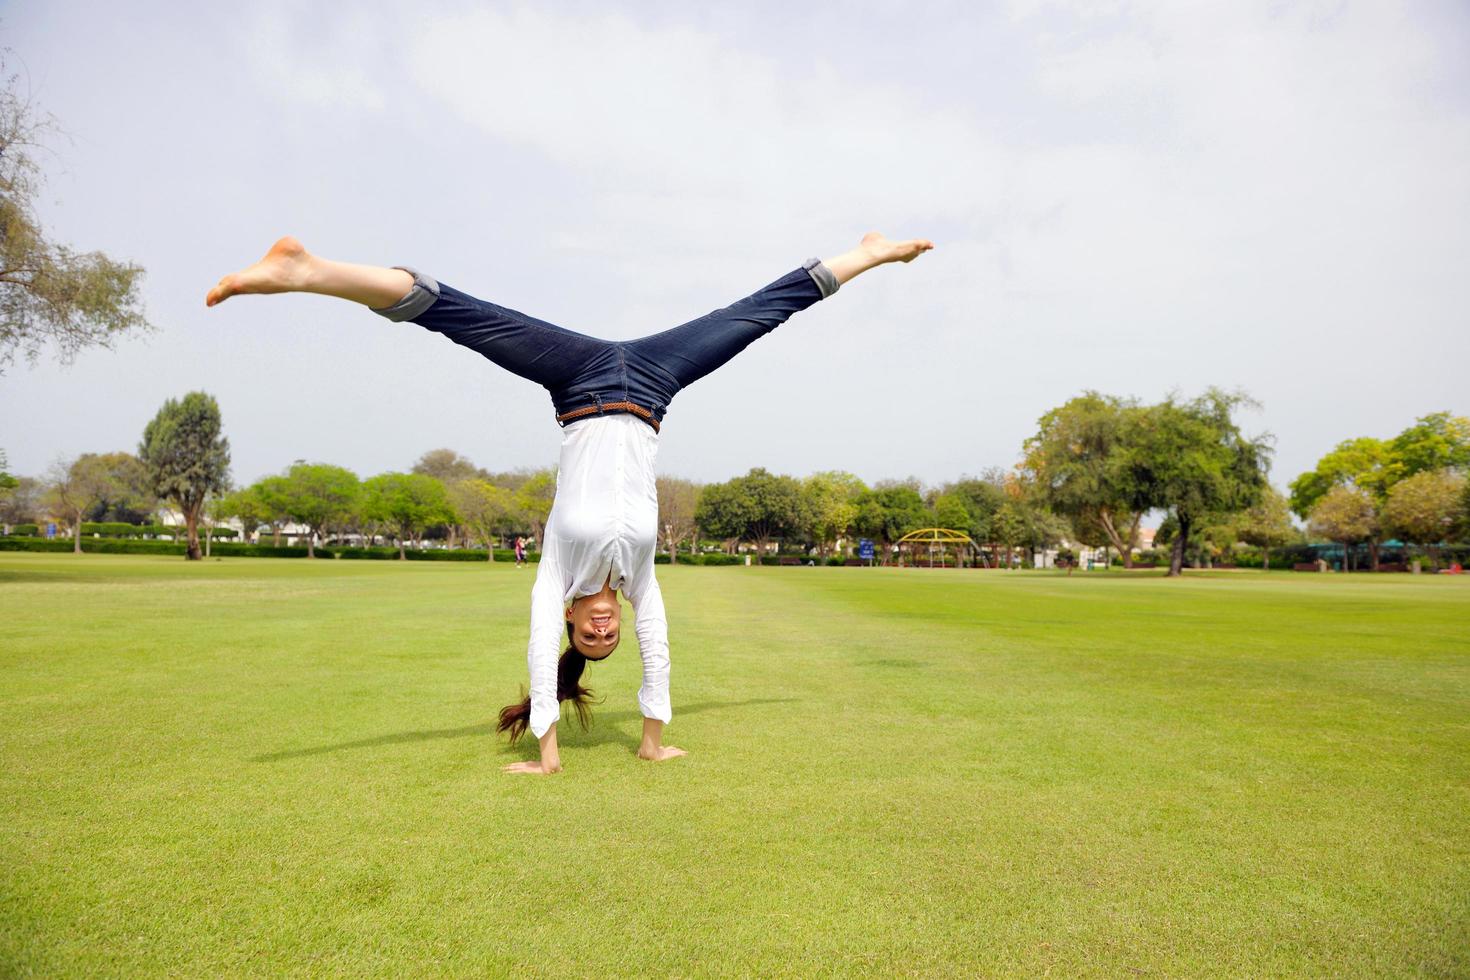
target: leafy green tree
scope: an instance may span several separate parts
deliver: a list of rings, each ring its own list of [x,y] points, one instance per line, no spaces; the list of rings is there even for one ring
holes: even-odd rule
[[[405,540],[419,540],[425,528],[457,519],[443,483],[435,478],[420,474],[385,473],[365,481],[363,513],[371,519],[380,521],[394,530],[401,560],[406,559]]]
[[[1461,492],[1457,517],[1455,535],[1460,541],[1470,539],[1470,480],[1466,480]],[[25,478],[21,478],[23,483]]]
[[[70,360],[79,350],[93,346],[110,347],[115,338],[136,330],[152,329],[144,314],[139,288],[144,273],[140,266],[116,261],[100,252],[79,252],[48,239],[35,213],[35,202],[44,181],[35,156],[56,133],[54,118],[37,110],[29,98],[18,93],[18,76],[10,72],[0,54],[0,71],[4,87],[0,94],[0,373],[20,354],[33,362],[48,343],[56,348],[63,360]]]
[[[867,488],[858,476],[842,471],[829,471],[814,474],[802,481],[803,509],[808,521],[806,532],[824,558],[831,553],[837,540],[849,536],[858,511],[858,501]]]
[[[692,544],[697,535],[695,516],[701,486],[690,480],[667,476],[658,476],[656,480],[659,531],[672,562],[677,561],[678,542],[689,540]]]
[[[272,513],[260,495],[259,483],[249,487],[233,490],[220,499],[215,513],[220,520],[238,519],[242,526],[242,540],[246,543],[251,543],[255,537],[257,530],[263,525],[271,523]]]
[[[1438,568],[1438,545],[1449,539],[1456,530],[1466,483],[1464,478],[1447,469],[1421,471],[1397,483],[1390,492],[1381,516],[1385,530],[1406,542],[1423,546],[1429,554],[1432,566]]]
[[[553,466],[532,472],[515,492],[516,505],[524,521],[531,526],[538,548],[542,547],[546,524],[553,506],[557,485],[557,471]]]
[[[1269,484],[1264,489],[1261,499],[1252,507],[1242,514],[1235,528],[1239,540],[1262,549],[1264,570],[1269,571],[1270,548],[1284,546],[1297,535],[1290,518],[1290,510],[1287,498]]]
[[[19,479],[9,472],[8,460],[4,451],[0,449],[0,501],[4,500],[8,494],[19,486]]]
[[[59,461],[51,470],[48,503],[59,512],[65,514],[71,526],[75,554],[82,554],[80,542],[82,524],[88,511],[108,493],[112,475],[106,459],[96,454],[84,454],[71,461]]]
[[[273,547],[281,547],[281,533],[285,526],[291,522],[291,495],[289,483],[284,476],[277,475],[263,478],[251,486],[250,490],[259,504],[264,515],[264,522],[271,526],[273,534]]]
[[[1266,485],[1265,474],[1270,451],[1267,437],[1246,438],[1232,418],[1234,410],[1249,402],[1245,396],[1211,389],[1198,398],[1183,403],[1171,397],[1161,404],[1127,410],[1118,463],[1129,470],[1127,481],[1140,488],[1140,498],[1153,507],[1171,510],[1179,528],[1172,547],[1169,577],[1181,574],[1191,532],[1215,515],[1236,513],[1255,505]]]
[[[345,468],[328,464],[297,463],[292,466],[285,476],[286,509],[292,520],[307,527],[308,558],[314,558],[314,541],[328,526],[346,521],[355,512],[362,489],[357,475]]]
[[[1470,418],[1452,416],[1449,412],[1439,412],[1422,417],[1394,438],[1390,444],[1397,479],[1404,479],[1425,472],[1448,469],[1464,471],[1470,468]]]
[[[1125,463],[1120,443],[1129,431],[1125,420],[1137,403],[1089,391],[1041,417],[1038,432],[1025,442],[1024,467],[1035,482],[1048,509],[1086,527],[1099,529],[1122,557],[1125,567],[1131,567],[1142,517],[1149,507],[1148,488],[1136,479],[1137,471]]]
[[[925,527],[932,518],[917,485],[917,481],[881,481],[868,491],[860,495],[857,506],[858,512],[853,525],[857,534],[877,540],[881,546],[878,550],[880,561],[886,565],[894,544],[907,533]]]
[[[790,539],[801,533],[811,522],[801,483],[793,477],[773,474],[762,468],[754,468],[744,475],[721,484],[707,485],[702,492],[695,513],[696,524],[710,534],[730,541],[752,541],[758,553],[765,554],[774,538]]]
[[[435,477],[448,485],[461,480],[488,478],[487,474],[475,466],[472,461],[447,448],[439,448],[424,453],[412,468],[411,472]]]
[[[989,544],[994,543],[991,525],[995,515],[1007,498],[1004,488],[1005,476],[1003,471],[997,470],[987,478],[965,477],[941,488],[940,496],[953,496],[963,501],[966,511],[970,516],[970,522],[965,529],[974,542]]]
[[[727,542],[727,549],[733,553],[734,545],[744,538],[757,513],[755,501],[745,494],[735,479],[721,483],[708,484],[701,490],[695,511],[695,522],[705,533]]]
[[[518,514],[515,504],[515,495],[508,489],[495,485],[484,479],[475,478],[456,481],[447,487],[451,504],[468,530],[484,542],[490,561],[494,562],[494,550],[497,537]]]
[[[1391,445],[1387,441],[1369,437],[1361,437],[1342,442],[1320,459],[1314,469],[1297,477],[1289,486],[1291,509],[1302,518],[1307,518],[1320,500],[1335,486],[1354,486],[1363,490],[1376,502],[1381,504],[1395,479],[1397,470]]]
[[[933,506],[935,526],[967,532],[973,521],[966,498],[952,493],[940,493],[934,499]]]
[[[147,469],[135,455],[123,451],[99,455],[109,474],[102,494],[86,516],[89,521],[114,521],[138,524],[152,521],[159,502],[157,497],[151,490]]]
[[[148,471],[152,492],[173,502],[185,518],[187,537],[187,559],[201,559],[197,530],[200,512],[209,494],[225,492],[229,484],[229,448],[227,439],[221,434],[221,416],[215,399],[204,392],[191,392],[179,400],[169,399],[145,428],[138,455]]]
[[[7,533],[13,525],[38,522],[41,517],[40,511],[45,490],[43,482],[32,477],[17,476],[13,487],[0,495],[0,523]]]
[[[996,512],[992,526],[992,535],[994,542],[999,545],[1004,554],[1003,567],[1008,569],[1016,566],[1013,556],[1016,549],[1021,548],[1029,535],[1029,522],[1023,505],[1017,500],[1006,500]]]
[[[1351,546],[1379,535],[1380,525],[1377,510],[1369,493],[1360,487],[1344,485],[1333,486],[1317,503],[1310,514],[1308,526],[1311,533],[1342,544],[1344,548],[1343,572],[1351,572]]]

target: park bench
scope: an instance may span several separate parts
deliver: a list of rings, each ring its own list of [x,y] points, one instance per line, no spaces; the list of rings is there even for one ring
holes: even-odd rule
[[[854,558],[848,558],[844,560],[844,567],[862,567],[866,564],[862,559]]]
[[[1315,572],[1319,570],[1319,566],[1315,563],[1297,563],[1293,565],[1293,571],[1306,572]]]
[[[802,564],[802,562],[800,558],[792,556],[782,556],[779,561],[780,566],[798,566]]]

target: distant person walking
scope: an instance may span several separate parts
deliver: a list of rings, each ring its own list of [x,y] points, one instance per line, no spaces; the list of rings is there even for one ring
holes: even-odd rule
[[[802,310],[833,294],[841,284],[881,264],[910,261],[934,246],[927,240],[894,241],[870,232],[856,248],[824,261],[814,258],[731,305],[664,332],[632,341],[602,341],[476,298],[408,267],[385,268],[336,262],[309,254],[295,237],[281,238],[258,263],[221,279],[205,298],[210,307],[238,294],[302,292],[332,296],[362,304],[392,321],[412,321],[480,354],[512,372],[548,388],[563,432],[556,496],[546,524],[531,600],[530,695],[500,711],[499,729],[515,740],[529,727],[540,742],[540,759],[505,766],[508,772],[551,774],[562,769],[555,735],[561,701],[570,701],[585,727],[592,693],[580,684],[587,662],[608,657],[621,639],[618,591],[632,604],[644,671],[638,701],[644,720],[638,757],[659,762],[686,754],[661,742],[664,726],[671,719],[667,622],[654,567],[658,515],[654,468],[661,424],[672,397]],[[860,402],[832,405],[833,412],[887,410]],[[569,645],[557,657],[563,630]]]
[[[518,535],[515,540],[514,549],[516,567],[520,568],[524,566],[526,553],[524,537]]]

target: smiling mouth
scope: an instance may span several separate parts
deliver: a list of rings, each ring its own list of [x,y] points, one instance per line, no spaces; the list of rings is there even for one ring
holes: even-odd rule
[[[611,621],[612,617],[610,613],[603,613],[599,614],[594,614],[590,619],[591,624],[595,627],[602,628],[607,626]]]

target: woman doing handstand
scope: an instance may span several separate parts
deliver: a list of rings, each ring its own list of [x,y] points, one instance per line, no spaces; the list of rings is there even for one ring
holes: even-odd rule
[[[671,330],[633,341],[605,341],[579,334],[473,297],[407,267],[384,268],[331,261],[309,254],[295,238],[282,238],[254,265],[223,278],[206,296],[208,307],[238,294],[301,292],[332,296],[362,304],[393,321],[413,321],[548,389],[563,431],[557,487],[533,590],[529,647],[530,694],[501,711],[499,728],[515,740],[529,727],[540,742],[540,760],[506,765],[507,772],[551,774],[561,769],[556,737],[560,701],[571,701],[585,727],[591,693],[580,683],[587,661],[605,659],[620,643],[619,590],[633,607],[644,672],[638,700],[645,721],[638,757],[660,762],[686,753],[662,742],[663,727],[671,719],[667,622],[654,568],[657,516],[654,463],[663,416],[674,394],[718,368],[754,341],[861,273],[884,263],[910,261],[934,246],[927,240],[893,241],[871,232],[852,250],[824,261],[810,260],[746,298]],[[563,629],[569,645],[558,659]]]

